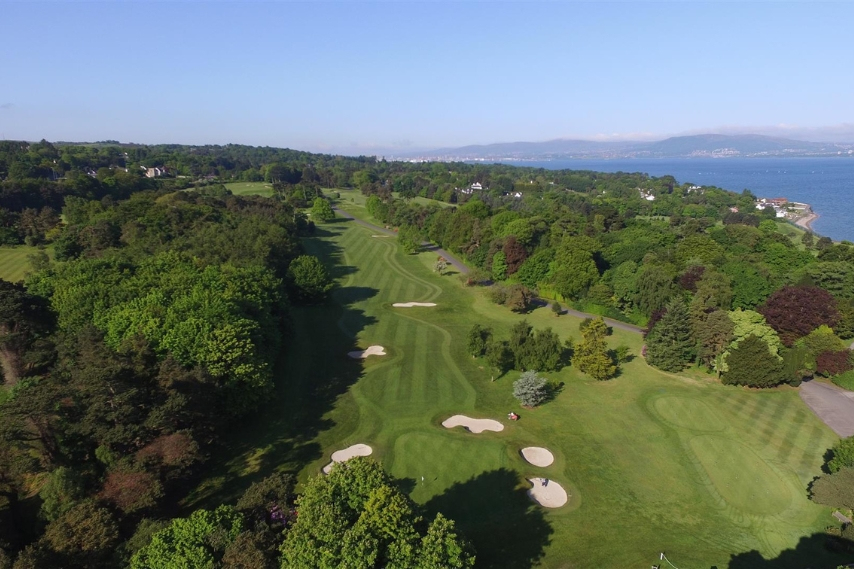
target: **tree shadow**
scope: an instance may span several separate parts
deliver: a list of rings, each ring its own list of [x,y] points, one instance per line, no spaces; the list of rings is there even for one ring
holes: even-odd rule
[[[277,471],[297,473],[306,465],[322,457],[322,448],[316,441],[318,434],[335,426],[335,421],[328,416],[339,398],[362,376],[364,369],[363,361],[350,358],[347,354],[359,348],[356,341],[359,333],[377,320],[352,306],[377,294],[378,290],[368,287],[340,287],[334,291],[327,303],[313,306],[296,306],[292,308],[290,329],[285,332],[282,350],[273,370],[275,386],[263,407],[234,427],[213,455],[223,458],[212,466],[205,484],[183,505],[191,507],[211,507],[224,502],[233,502],[252,484]],[[304,240],[305,251],[320,258],[326,266],[343,267],[337,274],[342,275],[357,268],[344,266],[342,252],[335,242],[324,238],[346,229],[341,219],[341,227],[318,229],[318,238]]]
[[[801,538],[795,549],[786,549],[778,556],[772,559],[766,559],[756,550],[734,555],[730,559],[727,569],[802,569],[806,567],[832,569],[854,561],[854,542],[837,535],[831,535],[827,533],[818,533]]]
[[[431,516],[438,512],[456,521],[459,529],[475,547],[478,567],[489,568],[497,567],[520,569],[535,566],[543,556],[545,547],[550,544],[553,530],[545,518],[543,511],[528,498],[526,489],[522,487],[517,473],[505,468],[483,473],[467,481],[455,484],[442,494],[433,498],[423,506]]]

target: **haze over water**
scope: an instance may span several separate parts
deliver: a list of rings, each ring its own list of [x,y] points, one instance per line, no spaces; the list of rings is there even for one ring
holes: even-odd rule
[[[820,217],[811,225],[815,232],[833,239],[854,241],[854,157],[841,157],[835,158],[718,158],[656,159],[570,160],[509,162],[516,165],[552,169],[589,170],[607,172],[643,172],[653,176],[673,175],[679,183],[689,182],[699,185],[713,185],[728,190],[739,192],[746,188],[759,197],[784,197],[794,201],[809,203]]]

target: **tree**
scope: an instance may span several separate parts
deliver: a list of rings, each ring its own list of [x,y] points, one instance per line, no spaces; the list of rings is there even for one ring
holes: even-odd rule
[[[504,251],[497,251],[492,258],[492,278],[496,281],[503,281],[507,276],[507,265]]]
[[[768,281],[754,266],[743,262],[725,264],[722,269],[732,279],[732,289],[733,295],[732,306],[737,309],[752,309],[761,303],[772,290]]]
[[[434,266],[434,270],[440,275],[444,274],[448,266],[447,261],[441,256],[439,256]]]
[[[311,217],[314,221],[327,222],[335,218],[335,214],[328,200],[323,197],[315,197],[311,210]]]
[[[727,312],[719,310],[709,314],[705,320],[697,326],[695,333],[698,345],[698,355],[701,362],[711,369],[720,369],[719,359],[733,339],[734,325]]]
[[[607,327],[604,320],[600,317],[581,324],[582,340],[576,347],[572,362],[581,371],[598,380],[608,380],[616,374],[617,368],[608,352],[606,340],[607,332]]]
[[[227,546],[234,541],[244,528],[244,517],[231,506],[220,506],[214,510],[197,510],[187,518],[174,518],[168,527],[154,534],[150,543],[141,549],[131,558],[130,569],[167,569],[175,567],[184,567],[190,569],[214,567],[222,557]]]
[[[656,311],[665,307],[674,290],[673,279],[671,274],[662,267],[653,265],[644,267],[639,273],[637,281],[637,291],[635,302],[638,307],[644,314],[651,315]]]
[[[598,280],[599,274],[591,252],[581,249],[568,249],[563,245],[558,251],[550,269],[552,285],[559,294],[568,299],[578,299]]]
[[[505,305],[515,312],[520,313],[528,312],[531,303],[534,298],[533,292],[524,285],[520,284],[514,284],[508,288],[507,297],[505,301]]]
[[[795,340],[808,334],[821,325],[826,325],[832,328],[838,321],[840,316],[835,299],[826,290],[813,286],[785,286],[774,292],[758,310],[765,317],[768,324],[778,332],[785,346],[791,346]]]
[[[376,462],[363,457],[358,457],[336,466],[327,476],[317,476],[309,481],[297,502],[298,516],[285,535],[281,548],[281,568],[286,569],[305,569],[321,567],[357,567],[366,569],[385,567],[419,567],[418,563],[438,557],[449,567],[470,567],[473,560],[465,543],[453,534],[451,526],[435,519],[431,525],[433,531],[429,539],[419,533],[421,519],[415,512],[414,504],[398,490],[393,481]]]
[[[397,238],[398,242],[403,250],[405,254],[415,254],[419,250],[421,241],[420,234],[416,226],[404,225],[399,228]]]
[[[2,364],[3,378],[7,385],[14,385],[24,373],[25,369],[24,357],[25,351],[39,334],[50,328],[52,318],[43,298],[29,294],[22,284],[10,282],[0,279],[0,364]]]
[[[782,344],[777,334],[765,321],[764,317],[756,311],[738,309],[729,312],[728,316],[733,323],[732,340],[720,358],[716,368],[718,372],[726,372],[728,368],[727,360],[732,349],[749,336],[756,336],[765,342],[771,354],[780,359],[779,353],[782,348]]]
[[[841,469],[831,474],[824,475],[817,478],[812,484],[810,488],[810,496],[812,500],[818,503],[832,507],[850,509],[854,509],[854,467],[848,466]]]
[[[309,303],[322,301],[334,285],[325,268],[317,257],[310,255],[301,255],[290,263],[287,274],[287,279],[291,286],[295,296],[302,301]]]
[[[47,483],[39,491],[39,497],[43,500],[40,513],[45,520],[53,521],[72,508],[78,502],[84,498],[85,494],[82,480],[78,472],[68,467],[59,467],[51,473]]]
[[[426,535],[422,538],[420,552],[417,562],[416,569],[470,569],[474,567],[475,557],[468,544],[457,532],[453,521],[438,513],[428,528]]]
[[[765,341],[754,335],[749,335],[731,349],[726,359],[727,370],[722,376],[722,383],[733,385],[741,385],[753,387],[772,387],[785,381],[781,359],[770,352],[769,346]]]
[[[516,356],[517,369],[524,370],[530,370],[535,369],[549,371],[557,371],[561,366],[564,349],[558,336],[550,327],[542,330],[538,330],[531,334],[518,346]]]
[[[690,322],[687,308],[682,300],[678,297],[668,302],[667,311],[646,337],[647,353],[647,359],[650,364],[663,370],[673,372],[678,372],[691,362],[695,354],[695,345],[691,333]]]
[[[487,344],[485,355],[487,361],[493,371],[492,377],[492,381],[494,381],[496,373],[500,376],[513,367],[514,363],[514,355],[507,342],[501,341],[493,341]]]
[[[119,537],[118,527],[109,510],[97,506],[90,500],[81,503],[65,512],[47,526],[44,536],[44,540],[52,550],[75,558],[81,566],[95,566],[99,560],[103,560],[111,554],[114,546],[118,543]]]
[[[488,347],[492,340],[492,332],[490,328],[485,328],[478,324],[474,324],[470,330],[468,336],[467,349],[469,354],[474,358],[483,356],[486,352]]]
[[[557,301],[553,301],[551,304],[551,310],[553,314],[557,317],[560,316],[563,311],[563,307]]]
[[[538,375],[536,371],[531,370],[523,372],[518,380],[513,383],[513,395],[523,406],[531,408],[536,407],[544,402],[548,396],[547,380]]]
[[[831,455],[831,459],[827,462],[826,467],[830,473],[835,473],[845,468],[854,467],[854,437],[847,437],[836,442],[830,450]]]
[[[527,252],[524,246],[519,242],[515,236],[511,235],[505,238],[502,250],[507,270],[507,275],[511,276],[516,273],[527,258]]]

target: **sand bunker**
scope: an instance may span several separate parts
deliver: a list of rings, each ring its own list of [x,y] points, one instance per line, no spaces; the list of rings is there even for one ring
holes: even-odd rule
[[[566,504],[568,500],[568,496],[565,490],[556,482],[552,480],[544,478],[531,478],[527,480],[534,486],[526,492],[532,500],[543,507],[552,508],[560,507]]]
[[[497,421],[489,419],[475,419],[462,415],[455,415],[443,421],[442,425],[447,428],[453,428],[458,426],[462,426],[468,431],[476,434],[486,431],[493,431],[498,432],[504,430],[504,425]]]
[[[534,466],[545,467],[551,465],[554,461],[554,456],[548,449],[540,447],[526,447],[521,450],[521,454],[526,461]]]
[[[384,235],[386,234],[379,235],[381,234],[376,234],[371,236],[371,237],[376,238],[383,238],[390,237],[390,235]]]
[[[435,307],[437,304],[433,303],[409,302],[404,303],[394,303],[393,306],[396,307],[406,308],[415,307]]]
[[[384,347],[378,345],[374,345],[369,347],[365,350],[360,350],[348,352],[348,356],[354,359],[364,359],[372,355],[378,355],[376,356],[386,355]]]
[[[331,455],[331,462],[322,469],[323,473],[327,474],[331,471],[334,464],[345,462],[350,459],[359,456],[368,456],[372,454],[372,448],[365,444],[360,443],[351,446],[345,449],[339,450],[335,452]]]

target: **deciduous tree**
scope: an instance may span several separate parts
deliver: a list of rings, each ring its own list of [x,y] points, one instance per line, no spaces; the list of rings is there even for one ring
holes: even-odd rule
[[[826,290],[813,286],[785,286],[774,292],[758,310],[765,317],[768,324],[777,331],[786,346],[791,346],[795,340],[808,334],[821,325],[826,325],[832,328],[839,320],[840,315],[836,305],[836,301]]]

